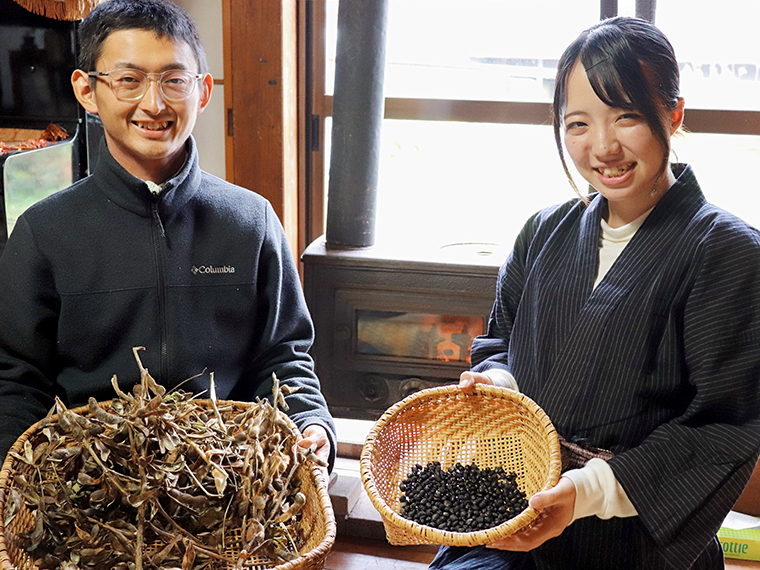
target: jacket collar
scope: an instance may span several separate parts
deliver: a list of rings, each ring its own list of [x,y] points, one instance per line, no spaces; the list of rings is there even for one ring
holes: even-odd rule
[[[185,205],[199,189],[202,175],[198,161],[197,145],[191,135],[186,143],[187,159],[181,170],[165,183],[163,192],[158,196],[154,196],[149,189],[147,183],[126,171],[113,157],[108,149],[105,138],[101,139],[98,162],[92,175],[93,181],[97,181],[98,188],[105,194],[108,199],[122,208],[144,217],[150,216],[152,203],[157,202],[162,217],[170,215]]]

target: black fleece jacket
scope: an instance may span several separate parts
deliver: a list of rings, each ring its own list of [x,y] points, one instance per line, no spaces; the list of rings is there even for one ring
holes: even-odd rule
[[[116,396],[110,381],[115,374],[122,389],[130,389],[140,378],[132,347],[146,347],[139,357],[154,378],[168,388],[206,371],[182,386],[197,395],[209,389],[209,373],[213,371],[217,398],[245,401],[271,396],[273,371],[282,382],[302,388],[287,398],[290,416],[302,430],[313,423],[326,427],[332,443],[332,466],[336,447],[335,430],[308,352],[313,340],[313,327],[284,231],[270,204],[261,196],[200,171],[194,139],[187,140],[188,159],[182,170],[168,182],[160,196],[153,196],[145,183],[125,171],[102,144],[98,165],[91,176],[31,207],[19,218],[0,260],[0,453],[3,457],[20,434],[49,411],[57,394],[70,407],[86,404],[90,396],[103,401]]]

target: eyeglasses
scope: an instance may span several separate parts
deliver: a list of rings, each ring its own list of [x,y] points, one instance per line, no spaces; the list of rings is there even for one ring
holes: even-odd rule
[[[125,102],[132,102],[140,100],[146,93],[151,81],[156,81],[163,96],[169,102],[179,102],[187,99],[194,93],[197,82],[204,76],[183,70],[169,70],[162,73],[148,73],[135,69],[119,69],[108,72],[102,72],[96,71],[88,72],[88,76],[96,78],[104,78],[109,84],[116,98]]]

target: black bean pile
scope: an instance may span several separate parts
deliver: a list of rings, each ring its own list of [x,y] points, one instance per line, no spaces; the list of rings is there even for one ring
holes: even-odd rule
[[[515,473],[506,473],[502,467],[481,469],[474,463],[464,466],[460,462],[444,471],[439,461],[427,463],[424,468],[419,464],[415,465],[407,477],[400,483],[401,497],[400,515],[419,524],[443,530],[463,533],[474,532],[494,527],[520,514],[529,505],[525,495],[517,486]]]

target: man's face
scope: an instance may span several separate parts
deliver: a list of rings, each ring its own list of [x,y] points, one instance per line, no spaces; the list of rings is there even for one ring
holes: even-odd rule
[[[75,91],[80,102],[87,110],[100,116],[110,152],[125,169],[139,178],[159,183],[164,181],[181,167],[184,160],[184,145],[194,127],[197,116],[205,107],[209,100],[213,81],[208,74],[200,81],[193,93],[188,99],[178,102],[167,101],[162,94],[156,81],[151,81],[145,95],[137,101],[126,102],[117,99],[105,78],[98,78],[93,86],[85,72],[90,71],[108,72],[125,68],[137,69],[147,73],[159,73],[172,69],[180,69],[198,73],[198,65],[191,48],[188,44],[158,37],[151,31],[136,29],[115,31],[105,41],[95,70],[77,70],[72,77]]]

